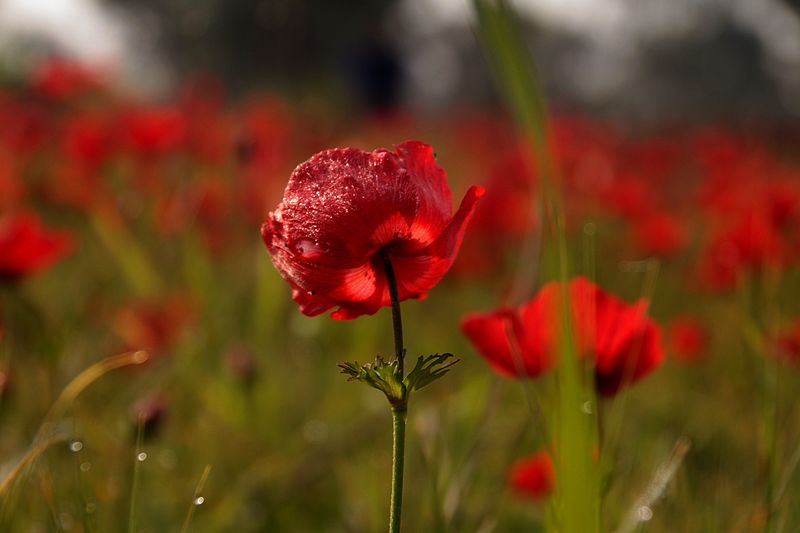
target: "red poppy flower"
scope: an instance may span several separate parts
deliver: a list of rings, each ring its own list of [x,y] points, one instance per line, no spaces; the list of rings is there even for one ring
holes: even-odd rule
[[[456,213],[452,215],[451,198],[444,170],[436,165],[431,146],[418,141],[408,141],[398,145],[394,152],[383,149],[367,152],[352,148],[326,150],[315,155],[295,169],[291,176],[282,201],[261,227],[262,236],[277,269],[293,289],[293,297],[305,315],[314,316],[338,306],[331,316],[336,319],[352,319],[364,314],[372,314],[391,303],[381,255],[387,256],[393,266],[400,300],[423,297],[448,271],[460,246],[467,222],[484,190],[476,185],[470,188]]]
[[[545,336],[552,336],[551,329],[555,324],[536,321],[544,318],[541,312],[541,299],[535,299],[517,309],[503,308],[487,313],[470,313],[461,320],[461,329],[492,368],[498,373],[507,377],[514,377],[518,376],[535,377],[552,367],[550,348],[553,339],[545,339]]]
[[[165,154],[181,148],[186,138],[187,128],[186,117],[175,107],[165,106],[135,109],[126,116],[123,122],[127,142],[134,151],[144,156],[151,156]]]
[[[37,66],[31,77],[31,84],[34,90],[46,97],[55,100],[63,100],[78,96],[100,86],[100,76],[95,72],[79,64],[58,58],[52,58]]]
[[[515,491],[521,495],[526,496],[536,501],[541,501],[551,494],[555,487],[555,470],[552,460],[547,452],[543,450],[517,461],[510,469],[508,475],[508,485]]]
[[[19,161],[10,150],[0,149],[0,210],[15,206],[21,200],[25,193],[25,188],[20,178]]]
[[[663,359],[659,327],[645,315],[647,302],[643,300],[631,305],[604,291],[586,279],[578,276],[569,283],[568,290],[576,348],[580,357],[593,357],[596,387],[599,393],[608,396],[614,395],[623,385],[638,380],[656,368]],[[517,309],[502,309],[491,313],[467,315],[461,322],[461,329],[496,372],[512,377],[534,377],[551,367],[558,345],[560,328],[561,283],[551,282],[543,287],[534,298]]]
[[[64,124],[61,142],[63,152],[69,160],[77,164],[82,168],[91,171],[96,170],[107,158],[113,147],[112,143],[114,133],[108,121],[103,118],[104,117],[88,114],[77,114],[69,118]]]
[[[661,256],[671,256],[678,252],[687,242],[687,229],[683,220],[666,212],[652,212],[643,217],[636,219],[633,223],[633,229],[634,239],[638,248],[645,252]]]
[[[113,325],[115,331],[122,340],[127,348],[132,350],[143,349],[159,354],[168,351],[179,337],[188,327],[194,319],[195,311],[193,303],[187,298],[181,295],[172,295],[160,300],[142,300],[133,302],[129,305],[120,309],[115,318]]]
[[[7,214],[0,218],[0,277],[7,278],[18,278],[46,268],[70,251],[72,244],[71,236],[64,232],[51,232],[43,227],[39,219],[35,214],[28,212],[22,212],[14,214]]]
[[[748,272],[760,272],[768,268],[780,267],[785,261],[787,252],[785,243],[780,234],[767,217],[761,213],[754,212],[742,215],[734,224],[713,234],[708,244],[699,266],[701,279],[714,289],[728,288],[736,284]]]
[[[534,185],[534,164],[520,147],[514,146],[508,149],[492,164],[485,177],[486,195],[476,209],[470,233],[465,239],[461,257],[454,268],[460,273],[481,274],[497,270],[504,260],[511,245],[519,242],[531,226],[536,223],[531,212],[532,203],[531,198]]]
[[[696,318],[690,315],[682,315],[671,320],[666,328],[668,344],[674,357],[679,360],[685,362],[692,362],[697,360],[707,348],[708,340],[708,335],[706,330],[702,323]]]

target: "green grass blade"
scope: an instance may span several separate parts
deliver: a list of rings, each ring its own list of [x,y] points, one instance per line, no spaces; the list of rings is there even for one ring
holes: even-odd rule
[[[597,409],[592,377],[583,375],[586,366],[578,360],[570,323],[571,319],[566,283],[569,277],[569,268],[562,203],[554,166],[548,148],[546,107],[534,64],[522,37],[516,17],[505,1],[474,0],[478,21],[478,32],[489,60],[493,67],[502,91],[517,123],[530,143],[539,171],[543,220],[545,227],[543,255],[546,278],[560,280],[564,288],[561,308],[562,326],[557,373],[558,389],[553,401],[550,433],[556,437],[554,457],[557,469],[557,484],[554,519],[547,524],[550,529],[570,533],[589,533],[600,529],[599,467],[594,455],[597,448]]]

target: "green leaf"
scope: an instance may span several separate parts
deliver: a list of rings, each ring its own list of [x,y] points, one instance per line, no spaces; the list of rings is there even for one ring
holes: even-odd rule
[[[405,379],[404,383],[409,393],[413,391],[422,389],[429,384],[445,375],[451,368],[454,365],[461,360],[451,358],[455,357],[451,353],[437,354],[419,357],[414,368]]]
[[[382,391],[393,406],[405,406],[407,402],[407,387],[401,380],[398,361],[386,362],[381,356],[377,356],[374,362],[362,364],[355,362],[345,362],[338,365],[342,373],[349,376],[348,381],[360,381],[378,390]]]

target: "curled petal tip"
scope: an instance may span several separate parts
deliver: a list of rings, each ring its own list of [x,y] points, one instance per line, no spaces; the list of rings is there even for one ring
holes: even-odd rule
[[[475,200],[479,199],[485,195],[486,191],[485,187],[478,185],[474,185],[470,187],[467,193],[468,197],[470,194]]]

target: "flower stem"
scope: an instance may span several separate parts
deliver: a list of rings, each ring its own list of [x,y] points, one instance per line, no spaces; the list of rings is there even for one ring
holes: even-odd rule
[[[383,263],[391,300],[394,339],[395,353],[398,363],[399,374],[401,381],[404,377],[404,359],[405,351],[403,341],[403,332],[399,298],[396,279],[391,261],[385,252],[380,252],[380,256]]]
[[[392,445],[392,480],[390,502],[389,533],[400,533],[403,490],[405,440],[405,432],[407,408],[407,397],[404,392],[402,402],[392,403],[393,440]],[[405,351],[403,339],[402,323],[399,298],[396,279],[391,261],[386,253],[382,252],[380,256],[384,267],[391,299],[395,353],[398,364],[399,378],[401,382],[404,378],[404,359]]]
[[[402,502],[405,440],[406,410],[394,407],[392,409],[393,432],[392,465],[392,483],[390,503],[389,533],[400,533]]]

